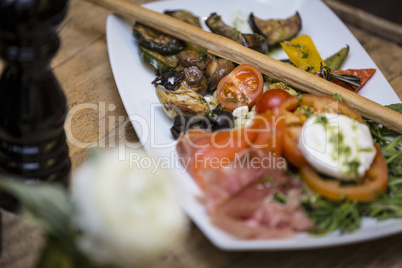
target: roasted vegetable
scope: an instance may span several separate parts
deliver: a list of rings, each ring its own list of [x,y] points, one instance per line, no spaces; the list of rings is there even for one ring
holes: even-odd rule
[[[197,27],[201,28],[201,24],[200,23],[199,18],[190,12],[185,10],[166,10],[164,13],[175,18],[188,23]]]
[[[167,90],[173,91],[179,89],[183,78],[184,76],[184,72],[176,69],[170,69],[170,70],[164,73],[157,75],[157,76],[152,82],[153,85],[157,86],[161,86],[165,88]]]
[[[184,67],[190,67],[195,66],[199,68],[199,69],[203,69],[203,68],[205,61],[204,57],[201,56],[198,52],[190,50],[185,50],[183,51],[182,51],[178,54],[177,55],[180,65]]]
[[[301,29],[301,19],[298,12],[294,15],[286,19],[273,19],[263,20],[259,18],[255,17],[253,13],[250,14],[248,22],[251,28],[255,33],[265,36],[268,42],[268,45],[274,45],[278,43],[289,39],[295,36]]]
[[[154,72],[158,75],[168,72],[170,69],[175,68],[178,64],[178,60],[176,55],[164,56],[157,53],[149,50],[141,46],[139,46],[139,52],[141,60],[150,65],[154,68]]]
[[[199,28],[202,28],[200,23],[199,18],[190,12],[185,10],[174,10],[168,11],[168,10],[164,12],[164,13],[182,21],[186,22],[190,24]],[[207,54],[207,50],[195,44],[190,43],[189,42],[185,48],[185,49],[195,51],[203,55]]]
[[[235,67],[234,63],[228,60],[224,59],[217,59],[211,56],[207,56],[207,62],[205,65],[205,74],[207,78],[208,86],[208,91],[211,92],[215,91],[220,80],[231,72]]]
[[[185,87],[190,89],[202,95],[206,94],[207,88],[207,80],[202,71],[195,66],[190,67],[186,68],[183,70],[184,74],[184,78],[181,84],[182,87]]]
[[[206,112],[206,114],[189,118],[190,117],[178,115],[173,118],[173,125],[171,128],[171,133],[175,139],[179,138],[181,134],[187,131],[187,130],[196,128],[211,131],[216,131],[226,129],[233,128],[234,124],[234,118],[232,112],[216,109]]]
[[[361,87],[362,83],[361,78],[355,75],[353,72],[348,74],[341,70],[336,71],[332,72],[332,71],[329,67],[321,65],[321,67],[320,71],[318,75],[327,80],[334,83],[342,86],[346,88],[354,91],[356,89]]]
[[[215,13],[213,13],[207,18],[206,23],[212,32],[226,37],[234,41],[247,47],[255,50],[265,54],[268,50],[268,44],[266,38],[261,35],[257,34],[243,34],[234,28],[230,26],[225,24],[222,20],[220,16]]]
[[[331,73],[334,77],[332,81],[336,84],[351,90],[355,92],[358,92],[365,84],[374,74],[376,70],[376,69],[372,68],[369,68],[365,69],[354,69],[340,70],[334,71]],[[352,86],[346,82],[339,78],[340,76],[347,77],[351,76],[352,77],[356,77],[356,80],[359,80],[360,83]]]
[[[289,41],[285,41],[280,44],[288,56],[290,60],[296,67],[301,68],[307,71],[315,73],[319,72],[321,68],[321,64],[325,65],[311,38],[307,35],[301,35]]]
[[[208,103],[203,96],[199,94],[192,90],[185,88],[180,88],[175,91],[164,91],[161,87],[157,86],[156,89],[156,94],[166,113],[170,118],[174,118],[177,115],[193,116],[198,115],[202,115],[206,113],[209,109]]]
[[[156,86],[163,86],[167,90],[174,91],[180,88],[185,88],[190,89],[200,94],[204,95],[206,92],[208,87],[207,84],[207,79],[202,71],[198,67],[194,66],[183,68],[181,66],[175,69],[171,69],[168,71],[157,76],[152,83]]]
[[[134,26],[133,31],[134,36],[138,41],[140,45],[148,49],[158,53],[162,55],[171,55],[176,54],[185,49],[186,43],[180,40],[175,38],[153,29],[137,22]]]
[[[341,49],[340,51],[333,55],[325,59],[325,64],[333,71],[339,70],[346,59],[348,55],[349,51],[349,46],[347,45],[346,47]]]

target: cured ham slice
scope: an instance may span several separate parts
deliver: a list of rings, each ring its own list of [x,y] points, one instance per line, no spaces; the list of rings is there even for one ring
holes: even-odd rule
[[[201,130],[189,131],[182,136],[176,147],[178,154],[191,175],[204,192],[200,200],[205,206],[211,218],[212,223],[231,234],[241,239],[272,239],[292,236],[295,232],[308,230],[312,228],[313,224],[305,214],[302,208],[300,199],[301,187],[298,181],[286,175],[287,167],[286,161],[281,157],[283,124],[278,123],[275,129],[272,123],[273,116],[262,115],[249,127],[217,132],[208,132]],[[278,193],[285,197],[285,203],[278,202],[275,197]]]
[[[276,183],[282,183],[286,178],[285,173],[287,169],[286,161],[283,158],[277,157],[272,153],[253,149],[246,149],[236,156],[229,166],[218,169],[208,169],[200,172],[205,188],[205,192],[203,200],[204,204],[209,212],[213,212],[215,208],[223,203],[251,183],[259,181],[263,178],[276,178]]]
[[[300,188],[293,186],[289,188],[284,185],[269,185],[256,182],[248,186],[226,202],[217,208],[214,212],[210,214],[212,223],[222,229],[240,239],[281,239],[293,236],[298,231],[306,231],[311,229],[315,226],[310,219],[305,215],[300,205]],[[275,194],[280,192],[287,197],[287,201],[284,205],[274,199]]]

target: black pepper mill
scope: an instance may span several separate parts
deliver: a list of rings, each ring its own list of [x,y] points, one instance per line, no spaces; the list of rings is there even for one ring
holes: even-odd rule
[[[0,56],[4,61],[4,66],[0,82],[0,172],[17,175],[27,183],[35,183],[39,181],[67,183],[70,170],[70,162],[64,129],[64,123],[67,111],[67,104],[65,96],[50,66],[50,62],[59,48],[60,42],[56,32],[57,28],[66,15],[68,7],[68,0],[0,0]],[[18,205],[12,197],[0,193],[0,206],[8,210],[14,211]]]

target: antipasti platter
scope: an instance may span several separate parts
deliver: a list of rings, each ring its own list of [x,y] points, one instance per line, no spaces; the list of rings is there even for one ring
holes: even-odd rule
[[[111,14],[107,21],[107,37],[109,56],[116,84],[128,115],[135,129],[141,144],[135,144],[131,146],[142,146],[155,157],[156,165],[170,170],[177,183],[179,193],[183,206],[190,217],[204,233],[217,247],[227,250],[280,250],[301,249],[330,246],[352,243],[381,237],[402,231],[402,221],[395,219],[379,221],[373,218],[363,218],[361,227],[354,232],[341,234],[337,231],[321,236],[317,236],[304,232],[299,233],[290,238],[280,239],[266,239],[250,240],[237,238],[229,234],[212,224],[209,216],[204,206],[200,203],[199,198],[203,193],[188,173],[180,161],[176,151],[177,141],[171,136],[172,119],[166,115],[155,93],[155,86],[151,83],[155,78],[154,71],[141,60],[139,51],[133,33],[133,22]],[[316,0],[287,0],[283,1],[263,0],[242,1],[238,0],[232,1],[223,0],[213,1],[195,1],[175,0],[173,1],[163,1],[146,4],[145,7],[162,13],[168,10],[188,10],[200,18],[202,27],[206,30],[205,20],[212,13],[217,12],[226,23],[235,27],[242,32],[252,32],[247,22],[250,12],[260,18],[287,18],[298,12],[301,18],[302,26],[299,35],[309,35],[313,40],[318,50],[323,58],[330,56],[346,45],[350,48],[349,55],[343,65],[343,69],[375,68],[376,72],[357,94],[365,97],[382,105],[387,105],[400,102],[398,97],[381,72],[364,49],[342,22],[323,2]],[[287,55],[282,49],[278,48],[269,51],[269,56],[279,60],[286,59]]]

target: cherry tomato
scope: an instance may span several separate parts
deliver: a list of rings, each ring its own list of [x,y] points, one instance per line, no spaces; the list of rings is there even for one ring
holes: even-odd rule
[[[260,114],[265,112],[268,110],[273,110],[277,108],[283,104],[286,100],[292,97],[293,96],[286,91],[282,89],[270,89],[263,93],[259,99],[257,100],[255,109],[256,109],[257,114]]]
[[[258,69],[252,65],[248,64],[241,64],[234,69],[231,73],[223,78],[219,83],[217,87],[217,98],[221,105],[227,109],[232,111],[239,107],[247,105],[250,109],[253,107],[256,101],[261,95],[263,91],[263,79],[262,75]]]

